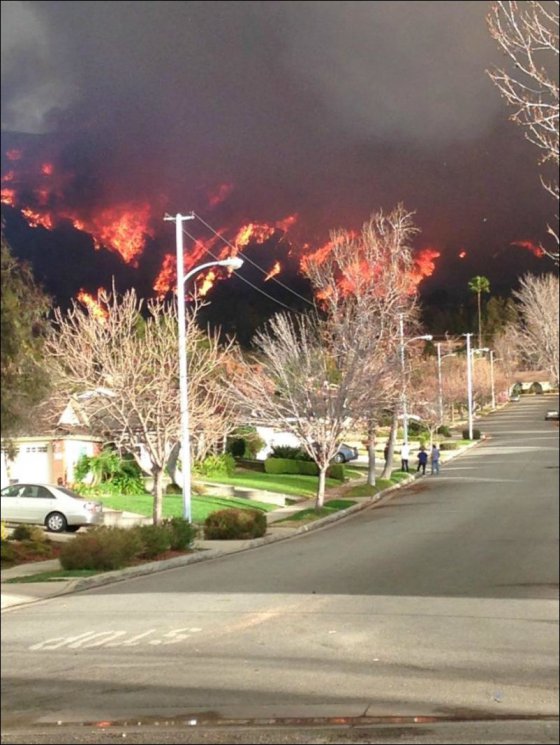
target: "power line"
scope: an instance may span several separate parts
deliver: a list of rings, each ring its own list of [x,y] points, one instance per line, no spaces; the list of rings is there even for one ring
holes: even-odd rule
[[[300,311],[295,310],[262,290],[249,281],[236,271],[234,272],[238,277],[239,279],[264,296],[291,312],[303,315]],[[197,244],[203,246],[209,255],[216,260],[220,260],[207,247],[183,228],[183,233]]]
[[[234,250],[238,250],[238,247],[233,244],[227,239],[216,231],[215,231],[213,227],[203,220],[200,216],[193,212],[192,214],[217,237],[224,241],[228,246]],[[271,277],[271,280],[312,307],[315,307],[313,303],[274,277]],[[255,262],[244,254],[244,260],[251,264],[265,275],[269,274]]]

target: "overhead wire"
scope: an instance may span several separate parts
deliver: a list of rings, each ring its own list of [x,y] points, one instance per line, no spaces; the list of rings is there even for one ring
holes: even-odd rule
[[[233,273],[242,281],[264,296],[291,312],[301,315],[304,315],[299,311],[295,310],[281,301],[267,293],[252,283],[236,271],[234,269]],[[197,244],[203,246],[208,254],[217,261],[221,260],[200,241],[193,236],[183,227],[183,233]]]
[[[210,225],[197,214],[193,212],[194,217],[197,219],[217,237],[224,241],[231,249],[238,251],[238,247],[231,243],[229,240],[219,233]],[[273,276],[269,280],[280,286],[312,307],[315,307],[313,303]],[[265,275],[270,274],[247,256],[243,253],[244,260],[251,264]]]

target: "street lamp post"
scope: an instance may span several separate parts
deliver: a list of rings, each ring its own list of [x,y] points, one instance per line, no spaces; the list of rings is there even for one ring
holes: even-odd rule
[[[185,276],[184,272],[183,235],[182,223],[186,220],[194,219],[194,212],[187,215],[165,216],[163,220],[176,221],[177,290],[178,318],[179,385],[180,389],[180,435],[183,484],[182,483],[183,506],[183,516],[188,522],[192,522],[191,501],[191,473],[189,429],[186,332],[185,291],[185,282],[196,273],[211,266],[223,266],[237,269],[243,264],[243,260],[238,257],[230,257],[226,259],[208,262],[193,268]]]
[[[468,414],[468,422],[469,440],[473,440],[473,354],[480,352],[488,352],[490,351],[488,347],[471,349],[470,338],[473,334],[472,333],[463,334],[467,340],[467,392]]]
[[[400,355],[402,378],[402,393],[401,398],[402,402],[403,422],[403,440],[404,444],[408,444],[408,420],[406,392],[405,347],[410,343],[417,340],[422,340],[431,341],[434,337],[431,335],[423,335],[412,338],[405,342],[404,337],[404,314],[400,313],[399,316]]]
[[[494,372],[494,351],[490,349],[490,368],[491,390],[491,402],[492,410],[496,409],[495,391]]]
[[[438,403],[440,424],[443,424],[444,416],[443,397],[442,374],[442,360],[448,357],[456,356],[456,353],[449,353],[445,355],[441,356],[441,342],[436,342],[437,356],[438,384]]]

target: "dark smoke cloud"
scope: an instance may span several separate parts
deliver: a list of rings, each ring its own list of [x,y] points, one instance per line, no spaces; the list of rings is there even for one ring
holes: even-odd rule
[[[422,231],[418,246],[434,244],[451,258],[463,247],[479,257],[502,256],[494,271],[513,277],[519,272],[519,252],[507,254],[512,240],[543,240],[553,206],[538,183],[537,153],[507,119],[508,111],[484,71],[500,59],[484,23],[490,5],[484,2],[163,2],[6,2],[2,4],[3,129],[55,134],[68,165],[80,164],[113,199],[146,199],[171,212],[196,209],[220,227],[230,219],[276,220],[298,211],[301,240],[324,239],[329,228],[359,226],[376,208],[390,209],[400,202],[417,211],[417,222]],[[207,209],[206,193],[225,180],[235,185],[230,197],[214,213]]]

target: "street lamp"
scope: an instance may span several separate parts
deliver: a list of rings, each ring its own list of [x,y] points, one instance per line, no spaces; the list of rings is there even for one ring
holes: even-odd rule
[[[443,359],[447,357],[451,357],[456,356],[456,353],[449,353],[442,356],[441,353],[441,342],[436,343],[437,353],[437,360],[438,382],[438,400],[439,416],[440,424],[443,424],[444,414],[443,399],[442,376],[442,369],[441,364]]]
[[[412,338],[404,342],[404,321],[402,312],[399,316],[400,352],[400,356],[402,376],[402,400],[403,422],[403,440],[404,444],[408,444],[408,420],[406,394],[405,356],[405,346],[414,341],[421,340],[431,341],[434,337],[431,335],[423,335]]]
[[[237,256],[205,263],[193,268],[184,276],[183,235],[182,223],[186,220],[194,219],[194,212],[188,215],[165,216],[164,220],[176,221],[177,289],[178,317],[178,341],[181,427],[180,432],[182,470],[183,482],[182,486],[183,502],[183,515],[188,522],[192,522],[191,503],[191,473],[189,431],[188,393],[187,371],[186,328],[185,297],[185,282],[196,273],[211,266],[221,266],[239,269],[244,261]]]
[[[472,361],[474,353],[490,351],[488,347],[471,349],[470,342],[470,337],[474,334],[468,333],[463,336],[465,336],[467,341],[467,394],[468,416],[468,428],[469,440],[473,440],[473,372]]]

